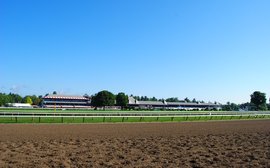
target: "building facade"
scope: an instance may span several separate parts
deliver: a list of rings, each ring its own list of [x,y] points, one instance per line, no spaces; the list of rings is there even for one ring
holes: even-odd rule
[[[47,108],[91,108],[91,100],[89,97],[77,96],[60,95],[56,94],[51,94],[53,95],[47,95],[43,97],[43,100],[42,107]]]
[[[26,103],[8,103],[8,107],[21,108],[32,108],[34,107],[30,104]]]
[[[175,102],[157,101],[139,101],[133,98],[134,97],[129,97],[129,102],[128,106],[137,109],[159,109],[178,110],[220,110],[221,108],[221,104],[215,103],[200,103],[182,102]]]

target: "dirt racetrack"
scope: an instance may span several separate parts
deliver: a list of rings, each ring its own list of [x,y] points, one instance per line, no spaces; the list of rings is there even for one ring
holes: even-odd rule
[[[230,121],[208,122],[170,123],[143,123],[121,124],[4,124],[0,125],[0,167],[270,167],[270,120],[255,120],[253,121]]]

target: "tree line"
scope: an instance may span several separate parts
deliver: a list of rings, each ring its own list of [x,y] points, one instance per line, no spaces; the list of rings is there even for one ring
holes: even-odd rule
[[[27,103],[29,104],[38,106],[41,105],[42,100],[42,96],[30,95],[29,95],[23,97],[18,94],[11,93],[7,94],[3,93],[0,93],[0,106],[8,106],[9,103]]]
[[[222,106],[222,110],[227,111],[237,111],[241,110],[250,111],[261,111],[270,110],[270,104],[267,104],[266,94],[259,91],[254,91],[250,96],[250,102],[243,103],[241,104],[237,104],[229,102],[226,104]]]

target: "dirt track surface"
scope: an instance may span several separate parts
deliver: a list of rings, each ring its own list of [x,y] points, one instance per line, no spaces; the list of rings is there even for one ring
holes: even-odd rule
[[[255,121],[236,121],[214,122],[171,123],[148,123],[126,124],[58,124],[45,125],[39,124],[4,124],[0,125],[0,167],[270,167],[270,120]]]

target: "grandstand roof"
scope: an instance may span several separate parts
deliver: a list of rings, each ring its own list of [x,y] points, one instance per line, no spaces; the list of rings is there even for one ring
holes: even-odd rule
[[[142,105],[164,105],[164,103],[160,101],[138,101],[137,104]]]
[[[82,96],[77,96],[65,95],[55,94],[51,94],[44,97],[46,100],[46,98],[55,99],[71,99],[84,100],[88,100],[88,99]]]
[[[201,103],[185,102],[169,102],[163,101],[165,102],[159,101],[140,101],[136,100],[132,97],[129,97],[129,104],[138,105],[161,105],[162,107],[162,105],[166,106],[164,105],[183,106],[195,106],[193,107],[200,106],[219,106],[222,104],[208,103]]]
[[[211,105],[209,106],[217,106],[221,104],[209,103],[200,103],[186,102],[166,102],[168,106],[169,105],[180,105],[178,106],[184,105],[199,106],[203,105],[207,106]]]

